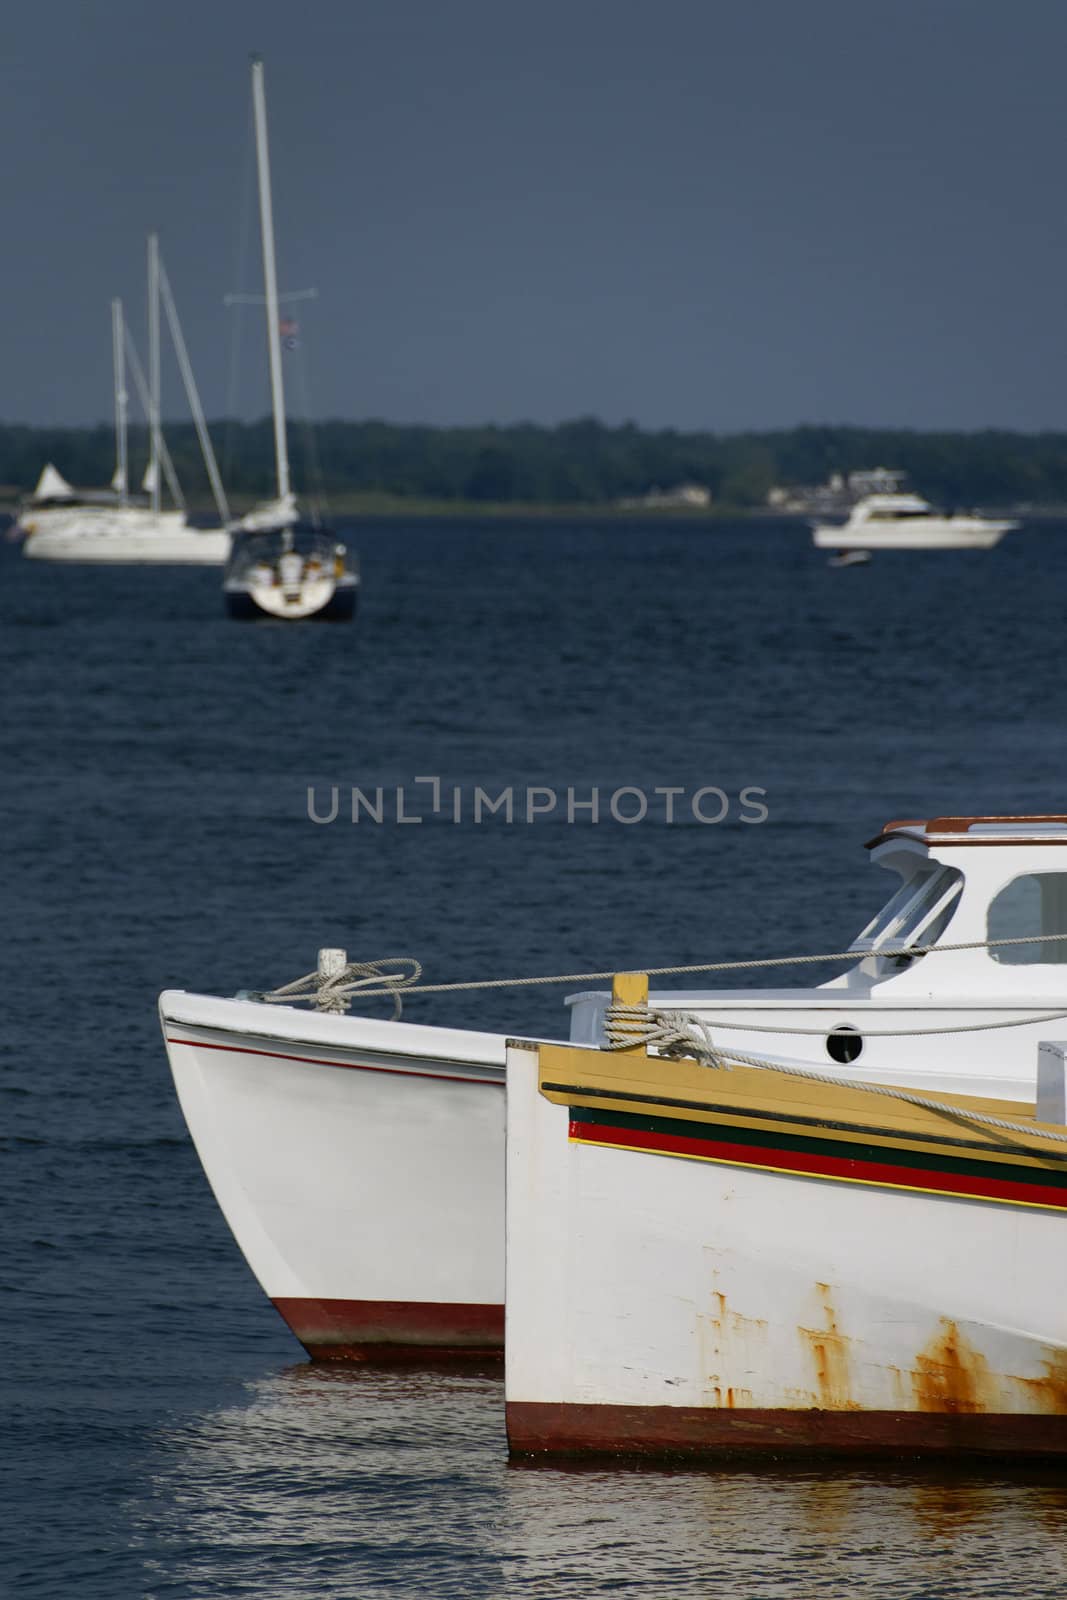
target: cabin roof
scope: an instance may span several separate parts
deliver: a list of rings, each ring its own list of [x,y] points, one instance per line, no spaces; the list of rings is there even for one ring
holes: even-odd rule
[[[1035,843],[1048,844],[1067,844],[1067,815],[1059,814],[1024,815],[941,816],[930,819],[895,819],[886,823],[878,835],[867,842],[866,848],[872,849],[893,837],[906,836],[928,844],[978,845]]]

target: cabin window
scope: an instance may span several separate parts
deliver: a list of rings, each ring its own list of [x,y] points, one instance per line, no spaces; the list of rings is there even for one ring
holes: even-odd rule
[[[1052,935],[1067,934],[1067,873],[1043,873],[1021,876],[1013,880],[998,893],[989,906],[987,917],[987,939],[1034,938],[1036,943],[990,947],[989,954],[992,960],[1004,965],[1067,964],[1067,938],[1055,939]]]
[[[927,945],[936,942],[946,927],[955,909],[962,887],[962,873],[957,869],[932,863],[920,869],[902,885],[854,942],[852,948],[863,952],[893,954],[915,945]]]

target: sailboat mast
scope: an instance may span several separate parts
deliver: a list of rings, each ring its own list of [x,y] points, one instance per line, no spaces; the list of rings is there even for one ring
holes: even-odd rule
[[[290,481],[282,371],[278,297],[263,67],[261,57],[253,58],[252,74],[258,181],[270,374],[278,491],[279,498],[284,499],[290,494]]]
[[[115,420],[116,442],[116,469],[113,483],[118,493],[121,504],[126,505],[128,496],[128,399],[125,380],[125,352],[124,335],[125,327],[121,300],[113,299],[111,303],[113,347]]]
[[[152,511],[160,511],[160,493],[161,429],[160,416],[161,394],[160,351],[160,306],[158,236],[153,233],[148,236],[148,307],[150,423],[151,447],[150,451],[149,484]]]

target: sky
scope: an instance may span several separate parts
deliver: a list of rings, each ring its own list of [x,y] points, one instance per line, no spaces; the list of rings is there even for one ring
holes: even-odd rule
[[[262,316],[225,307],[227,291],[261,289],[252,184],[249,55],[265,57],[281,286],[319,291],[298,308],[307,405],[314,416],[440,424],[554,422],[576,417],[720,432],[820,423],[946,428],[1067,429],[1067,92],[1067,8],[1058,0],[437,0],[183,0],[40,0],[9,11],[0,61],[5,229],[1,420],[48,424],[100,422],[111,415],[110,298],[121,294],[143,354],[145,234],[156,228],[208,414],[262,415],[268,404]],[[165,412],[184,412],[173,356],[165,351]],[[291,411],[304,408],[291,370]]]

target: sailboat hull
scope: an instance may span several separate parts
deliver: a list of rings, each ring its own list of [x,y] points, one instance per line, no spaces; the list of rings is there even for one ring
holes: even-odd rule
[[[329,622],[351,621],[355,617],[358,601],[358,585],[335,587],[327,602],[313,610],[302,609],[268,608],[261,606],[248,589],[226,589],[224,596],[227,613],[231,618],[242,621],[289,620],[303,620]]]
[[[159,514],[127,507],[102,512],[73,512],[34,528],[25,540],[23,554],[30,559],[92,564],[185,565],[223,566],[230,556],[231,536],[222,529],[200,530],[190,526],[180,512]]]

